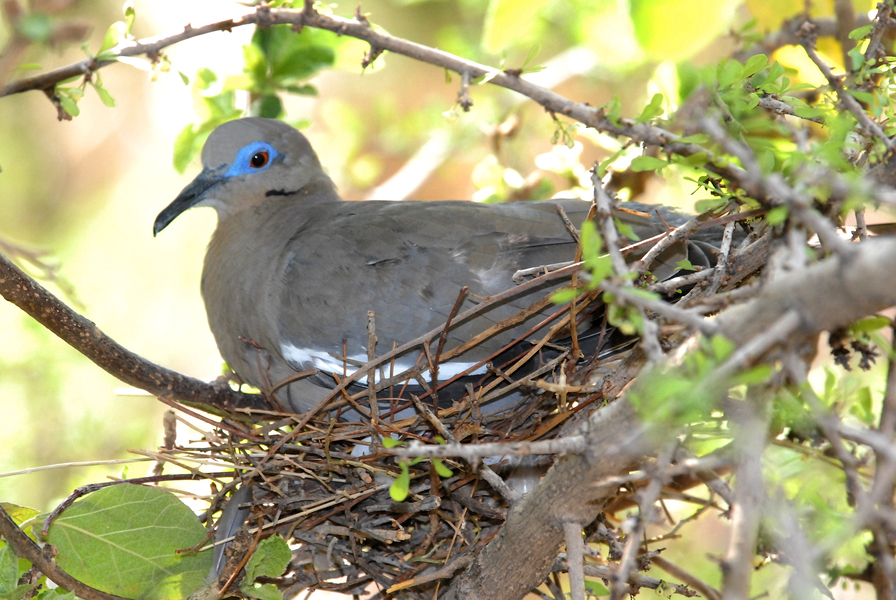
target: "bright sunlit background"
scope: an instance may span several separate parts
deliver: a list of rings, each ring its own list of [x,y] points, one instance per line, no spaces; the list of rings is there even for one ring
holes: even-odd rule
[[[207,325],[198,287],[203,251],[216,222],[211,209],[186,212],[156,239],[151,236],[154,217],[198,171],[195,162],[182,176],[172,167],[173,140],[186,125],[204,119],[192,82],[198,69],[205,66],[224,76],[240,74],[250,26],[186,41],[167,50],[173,69],[151,82],[146,72],[120,63],[101,70],[102,79],[117,105],[107,109],[89,88],[74,121],[57,122],[55,109],[39,91],[0,99],[0,240],[44,252],[75,291],[62,297],[119,343],[154,362],[195,377],[209,380],[221,374],[221,361]],[[506,90],[472,87],[473,110],[465,114],[455,106],[460,80],[434,67],[387,53],[363,73],[359,65],[366,45],[348,40],[341,48],[336,67],[314,80],[319,96],[287,99],[288,120],[309,122],[305,130],[346,199],[361,199],[391,178],[428,141],[436,156],[424,161],[426,178],[418,188],[402,175],[390,190],[418,199],[479,199],[507,185],[517,188],[570,158],[587,166],[619,147],[601,136],[582,134],[573,152],[550,144],[556,126],[544,110]],[[728,32],[744,27],[755,13],[760,34],[804,9],[803,0],[644,0],[492,2],[476,0],[365,0],[360,8],[374,24],[393,34],[498,67],[534,66],[559,58],[548,70],[531,76],[552,78],[548,85],[572,100],[600,105],[619,95],[625,116],[636,116],[655,91],[675,98],[676,61],[691,60],[697,65],[714,64],[737,45]],[[128,457],[130,448],[155,448],[161,443],[164,406],[151,396],[135,394],[6,302],[0,304],[0,397],[2,403],[0,473],[58,463]],[[119,467],[64,468],[0,479],[0,500],[45,510],[52,507],[79,485],[124,474]],[[136,38],[179,32],[189,23],[196,25],[244,13],[244,5],[218,0],[136,0]],[[88,47],[97,49],[107,26],[121,17],[121,0],[81,0],[62,15],[93,25]],[[27,59],[45,70],[84,58],[77,45],[60,52],[33,49]],[[648,179],[645,199],[683,206],[692,204],[691,190],[663,188],[659,198]],[[569,180],[550,173],[551,195],[572,185]],[[356,2],[332,6],[335,15],[352,17]],[[130,477],[146,475],[147,464],[133,464],[125,472]],[[0,49],[9,37],[8,27],[0,20]],[[817,11],[831,15],[831,1],[815,3]],[[191,78],[185,86],[177,70]]]

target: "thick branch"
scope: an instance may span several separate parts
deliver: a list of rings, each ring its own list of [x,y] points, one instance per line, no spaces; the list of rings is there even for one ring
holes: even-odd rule
[[[643,457],[657,450],[663,441],[661,433],[649,433],[624,396],[614,404],[594,413],[577,434],[585,437],[588,450],[581,454],[565,456],[558,460],[535,490],[514,506],[500,535],[486,547],[468,570],[455,580],[450,591],[453,598],[476,599],[521,598],[544,579],[563,542],[563,522],[571,520],[586,524],[595,517],[615,491],[606,478],[626,473]],[[849,324],[857,319],[896,305],[896,279],[881,272],[880,265],[896,262],[896,239],[875,239],[852,247],[853,251],[838,255],[768,285],[759,296],[749,302],[726,311],[717,318],[718,331],[741,347],[792,311],[800,315],[799,334],[788,337],[788,343],[799,344],[807,336]]]
[[[225,385],[216,386],[183,375],[150,362],[126,349],[104,334],[94,323],[72,310],[17,267],[0,253],[0,295],[11,303],[17,306],[108,373],[128,384],[158,396],[167,396],[181,402],[207,410],[216,407],[223,408],[231,411],[237,408],[270,408],[261,396],[237,392]]]

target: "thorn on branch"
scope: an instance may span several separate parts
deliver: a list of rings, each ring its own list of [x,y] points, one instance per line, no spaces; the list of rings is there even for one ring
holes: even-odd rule
[[[365,14],[361,12],[361,4],[357,4],[354,16],[355,20],[369,28],[371,25]]]
[[[467,69],[462,72],[462,78],[461,87],[459,91],[457,100],[459,104],[465,112],[469,112],[473,105],[473,102],[469,94],[470,73]]]
[[[377,58],[383,53],[385,49],[376,46],[371,44],[370,48],[363,58],[361,63],[362,69],[365,69],[374,63]]]

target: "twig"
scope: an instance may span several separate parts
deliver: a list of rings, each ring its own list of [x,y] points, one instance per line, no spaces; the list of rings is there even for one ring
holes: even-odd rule
[[[462,458],[472,462],[484,457],[511,455],[523,456],[544,454],[548,455],[557,454],[580,453],[585,450],[585,440],[580,435],[541,441],[503,442],[483,444],[464,444],[450,443],[446,445],[423,445],[416,441],[412,441],[408,447],[399,447],[390,449],[390,453],[403,458],[414,458],[418,457],[433,458],[446,458],[453,457]]]
[[[584,569],[584,554],[583,549],[584,543],[582,537],[582,525],[578,523],[570,521],[564,521],[563,526],[565,539],[568,575],[569,575],[570,593],[571,600],[585,600]]]

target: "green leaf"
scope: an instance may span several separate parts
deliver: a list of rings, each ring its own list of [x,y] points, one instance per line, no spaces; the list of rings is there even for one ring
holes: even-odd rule
[[[870,317],[864,318],[851,325],[850,330],[857,333],[866,333],[878,330],[891,325],[892,324],[892,320],[886,317],[876,315]]]
[[[404,445],[404,441],[394,439],[390,437],[383,437],[382,442],[383,447],[388,449]]]
[[[58,96],[58,97],[63,109],[70,115],[73,117],[79,116],[80,112],[76,102],[72,99],[70,95],[62,94]]]
[[[768,364],[762,364],[735,375],[730,383],[732,386],[739,385],[755,385],[763,383],[769,380],[774,374],[774,368]]]
[[[709,157],[707,153],[703,152],[698,152],[690,156],[676,155],[678,154],[672,156],[672,161],[676,164],[682,165],[693,168],[701,168],[709,162]]]
[[[678,268],[682,270],[696,271],[696,267],[694,267],[692,263],[687,259],[683,259],[675,263]]]
[[[810,119],[825,116],[828,112],[827,110],[816,108],[812,108],[796,107],[793,109],[795,115],[802,118]]]
[[[190,81],[189,77],[181,71],[177,71],[184,85],[189,85]]]
[[[144,600],[160,600],[174,597],[183,598],[203,587],[212,563],[212,552],[177,554],[179,550],[192,547],[206,540],[207,532],[190,509],[171,493],[161,489],[128,484],[104,488],[77,501],[54,522],[49,531],[48,541],[58,548],[57,562],[61,568],[88,585],[117,595]]]
[[[847,92],[860,101],[870,105],[874,103],[875,99],[873,94],[866,92],[854,89],[847,89]]]
[[[725,360],[735,349],[735,345],[727,338],[721,335],[715,334],[709,340],[709,344],[714,358],[719,361]]]
[[[196,140],[198,133],[192,124],[188,124],[178,135],[174,143],[173,162],[173,166],[178,173],[183,173],[189,163],[196,154]]]
[[[667,161],[649,156],[639,156],[632,160],[631,165],[632,170],[636,172],[649,171],[653,171],[661,169],[669,164]]]
[[[556,304],[565,304],[573,301],[577,297],[581,290],[571,289],[562,289],[553,293],[551,297],[551,301]]]
[[[18,565],[18,559],[10,546],[4,544],[0,551],[0,597],[5,598],[12,598],[16,589],[18,588],[18,582],[20,575]]]
[[[621,101],[618,95],[614,95],[612,100],[603,107],[607,119],[617,124],[621,114]]]
[[[662,107],[662,103],[664,99],[663,95],[659,93],[655,93],[648,105],[643,110],[640,116],[635,119],[636,123],[642,123],[662,115],[664,111]]]
[[[52,20],[48,15],[41,13],[31,13],[21,18],[16,24],[16,28],[21,36],[35,43],[42,43],[48,40],[53,33],[54,27]]]
[[[254,91],[259,91],[265,85],[267,78],[267,70],[265,58],[263,51],[256,44],[243,45],[244,65],[244,70],[251,78],[255,87]]]
[[[95,84],[91,84],[93,88],[96,92],[103,104],[108,107],[115,107],[115,101],[111,94],[103,87],[100,85]]]
[[[867,425],[872,425],[876,420],[873,409],[873,399],[869,387],[863,386],[856,393],[855,403],[850,408],[850,413],[862,420]]]
[[[769,210],[766,216],[766,221],[771,225],[775,226],[784,223],[787,219],[789,215],[789,208],[786,206],[778,206]]]
[[[850,32],[848,36],[851,39],[855,40],[859,40],[864,38],[870,33],[873,28],[873,24],[868,24],[868,25],[855,29]]]
[[[496,53],[522,40],[539,24],[536,17],[542,8],[551,4],[550,0],[490,0],[486,12],[482,34],[482,47],[489,52]]]
[[[636,234],[632,225],[621,220],[617,217],[614,216],[614,224],[620,235],[635,243],[642,239]]]
[[[684,143],[705,144],[709,142],[710,138],[708,134],[699,133],[701,134],[688,135],[677,139],[676,138],[675,142]]]
[[[743,68],[743,77],[746,78],[750,77],[768,65],[768,59],[766,55],[762,54],[757,54],[748,59]]]
[[[600,582],[596,581],[586,580],[585,583],[585,587],[589,594],[596,596],[610,596],[610,591]]]
[[[402,472],[391,485],[389,490],[391,498],[397,502],[401,502],[405,500],[409,493],[410,477],[408,464],[403,461],[400,465]]]
[[[701,214],[720,208],[728,204],[729,200],[725,198],[709,198],[707,199],[698,200],[695,204],[695,213]]]
[[[256,579],[263,577],[271,578],[280,576],[284,573],[292,557],[292,553],[286,541],[280,535],[274,535],[260,542],[246,566],[246,574],[240,589],[246,596],[263,600],[282,600],[282,594],[273,584],[261,584],[255,583]]]
[[[759,166],[763,173],[770,173],[774,171],[775,163],[775,156],[769,149],[762,149],[758,151],[756,156]]]
[[[440,477],[445,478],[450,478],[453,474],[452,470],[447,467],[441,460],[433,458],[431,462],[436,471]]]
[[[745,78],[744,71],[744,66],[734,60],[729,59],[720,63],[717,68],[716,73],[719,89],[731,87]]]
[[[274,94],[261,96],[252,103],[250,115],[265,118],[276,119],[280,117],[284,114],[283,104],[278,96]]]
[[[97,54],[101,54],[106,51],[114,47],[124,38],[127,33],[128,27],[125,22],[119,21],[112,24],[107,30],[103,41]]]
[[[129,36],[136,17],[136,12],[134,2],[133,0],[126,0],[123,6],[123,12],[125,19],[125,34]]]

